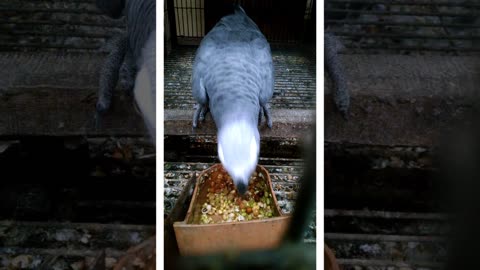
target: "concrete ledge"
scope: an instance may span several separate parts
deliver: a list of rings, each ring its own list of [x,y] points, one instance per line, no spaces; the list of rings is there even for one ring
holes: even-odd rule
[[[357,96],[352,99],[350,120],[346,122],[337,112],[329,94],[326,98],[325,111],[325,141],[330,142],[341,142],[359,144],[394,146],[398,145],[421,146],[432,146],[444,131],[452,127],[452,124],[459,123],[465,119],[471,109],[469,105],[448,102],[440,98],[427,98],[417,99],[411,103],[389,103],[374,96]]]
[[[463,121],[479,96],[480,80],[480,62],[478,57],[413,56],[391,55],[345,55],[343,59],[346,69],[349,87],[351,91],[351,116],[349,121],[345,121],[336,111],[331,93],[331,83],[327,80],[325,100],[325,141],[330,142],[342,142],[358,144],[381,145],[408,145],[433,146],[440,135],[454,124]]]
[[[37,87],[30,89],[17,89],[8,95],[0,96],[0,136],[24,136],[28,135],[45,136],[147,136],[142,117],[134,109],[132,98],[122,94],[115,95],[111,110],[103,116],[101,127],[96,129],[94,123],[96,96],[96,89],[85,89],[41,88]]]
[[[332,103],[331,86],[327,79],[324,106],[317,103],[317,109],[325,109],[325,141],[330,142],[343,142],[378,145],[432,145],[436,137],[452,124],[463,120],[471,108],[480,88],[480,57],[450,56],[358,55],[344,55],[342,59],[345,63],[349,86],[352,92],[351,115],[350,121],[344,121],[336,111]],[[71,53],[67,54],[53,53],[0,53],[0,136],[46,135],[59,136],[81,135],[98,136],[146,136],[143,121],[133,107],[131,98],[117,90],[111,111],[106,114],[101,129],[94,129],[93,119],[98,83],[98,72],[104,57],[102,53]],[[264,138],[286,138],[299,137],[307,131],[314,119],[312,110],[292,109],[281,109],[274,106],[272,112],[274,126],[271,131],[262,124],[261,133]],[[166,109],[164,125],[166,135],[213,135],[217,132],[210,117],[194,133],[191,127],[193,108],[186,109]],[[282,74],[283,79],[292,78]],[[296,78],[303,81],[307,78]],[[273,99],[283,98],[278,96]]]
[[[364,95],[381,97],[412,98],[425,96],[429,97],[436,96],[457,98],[475,95],[478,91],[480,83],[480,56],[440,56],[434,55],[418,56],[377,54],[379,55],[343,55],[342,59],[345,69],[349,87],[353,96]],[[325,94],[331,93],[331,85],[329,79],[327,81]]]
[[[273,109],[271,110],[273,125],[272,129],[270,129],[266,126],[264,117],[260,127],[260,135],[264,138],[276,138],[280,137],[287,138],[295,137],[297,138],[301,137],[307,132],[308,132],[315,120],[315,110],[300,110],[278,109]],[[193,130],[192,125],[192,119],[194,110],[169,109],[164,111],[164,129],[165,135],[215,135],[217,129],[210,114],[207,115],[205,122],[201,122],[197,128],[198,129]]]

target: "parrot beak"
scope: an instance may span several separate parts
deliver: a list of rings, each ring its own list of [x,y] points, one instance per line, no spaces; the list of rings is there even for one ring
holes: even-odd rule
[[[242,181],[239,181],[237,185],[236,186],[238,194],[242,196],[246,193],[247,189],[247,185]]]

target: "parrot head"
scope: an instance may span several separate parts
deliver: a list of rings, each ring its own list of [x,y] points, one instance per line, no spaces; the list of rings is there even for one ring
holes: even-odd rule
[[[260,145],[259,144],[259,133],[256,126],[245,121],[240,121],[227,124],[220,129],[218,133],[218,152],[219,158],[223,166],[233,180],[239,194],[242,195],[247,191],[250,177],[255,170],[257,165]]]

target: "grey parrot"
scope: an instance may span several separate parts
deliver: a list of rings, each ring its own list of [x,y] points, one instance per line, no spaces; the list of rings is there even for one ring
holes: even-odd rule
[[[100,114],[108,110],[110,106],[114,89],[117,83],[120,69],[123,63],[125,63],[128,78],[132,87],[135,101],[144,119],[149,132],[155,143],[156,131],[156,30],[156,4],[155,0],[96,0],[97,7],[110,17],[115,18],[126,17],[127,30],[126,34],[122,34],[114,37],[110,42],[110,52],[102,68],[100,76],[100,81],[99,96],[96,107],[97,112],[96,117],[98,121]]]
[[[258,160],[260,147],[260,137],[258,127],[263,111],[268,127],[272,128],[272,121],[268,105],[274,90],[274,70],[271,53],[270,46],[266,39],[257,26],[247,15],[241,7],[237,4],[234,14],[223,17],[203,39],[197,51],[194,62],[192,77],[192,93],[197,103],[197,107],[193,117],[193,128],[197,127],[198,121],[203,121],[206,113],[210,111],[217,128],[218,153],[221,163],[232,178],[239,193],[244,194],[247,189],[250,177],[256,168]]]

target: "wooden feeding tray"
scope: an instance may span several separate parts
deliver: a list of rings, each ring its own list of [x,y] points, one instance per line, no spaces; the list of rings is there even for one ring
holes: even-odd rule
[[[334,254],[332,250],[325,244],[324,247],[324,269],[327,270],[340,270]]]
[[[119,261],[115,266],[113,270],[132,270],[136,269],[151,270],[156,270],[156,237],[154,236],[148,239],[140,244],[129,249],[125,255],[121,257]]]
[[[192,199],[185,220],[181,222],[174,222],[174,228],[179,250],[181,255],[202,255],[210,253],[221,252],[232,250],[243,250],[266,249],[273,248],[279,245],[290,221],[291,217],[288,215],[283,215],[277,203],[268,172],[264,167],[257,165],[256,174],[263,175],[263,180],[266,185],[272,200],[271,207],[271,217],[265,217],[261,219],[257,219],[219,223],[222,219],[221,215],[211,214],[212,224],[200,224],[204,204],[207,200],[208,191],[211,184],[219,173],[227,174],[221,164],[215,164],[200,174],[197,180]]]

